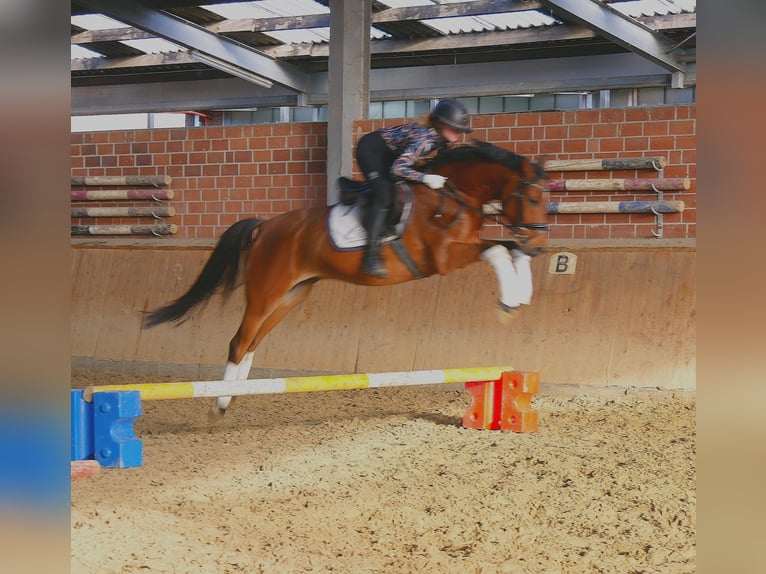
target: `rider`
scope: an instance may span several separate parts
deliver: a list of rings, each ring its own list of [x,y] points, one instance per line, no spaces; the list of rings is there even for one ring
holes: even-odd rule
[[[371,132],[362,137],[356,146],[356,159],[371,188],[363,223],[368,235],[368,241],[362,261],[362,272],[380,278],[387,278],[388,272],[379,255],[379,239],[388,224],[387,220],[395,198],[395,178],[422,183],[433,189],[441,189],[447,178],[437,174],[425,174],[417,169],[429,158],[439,151],[458,141],[463,133],[471,132],[469,125],[469,113],[463,104],[453,99],[444,99],[437,104],[423,122],[414,122]]]

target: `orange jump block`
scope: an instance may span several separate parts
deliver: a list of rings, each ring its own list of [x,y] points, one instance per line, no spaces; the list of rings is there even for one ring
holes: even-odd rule
[[[77,460],[75,461],[71,461],[71,478],[78,478],[96,476],[100,474],[101,466],[99,462],[95,460]]]
[[[500,379],[487,381],[466,382],[465,387],[473,399],[463,418],[463,427],[468,428],[509,431],[521,433],[538,431],[538,414],[531,406],[531,397],[539,391],[539,373],[531,371],[504,371]]]

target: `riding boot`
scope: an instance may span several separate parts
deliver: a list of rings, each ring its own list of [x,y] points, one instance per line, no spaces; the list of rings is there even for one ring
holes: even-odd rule
[[[368,239],[362,261],[362,273],[383,279],[388,276],[387,270],[380,258],[379,252],[380,242],[380,236],[382,235],[386,225],[389,209],[379,209],[368,214],[366,218],[366,227],[368,234]]]

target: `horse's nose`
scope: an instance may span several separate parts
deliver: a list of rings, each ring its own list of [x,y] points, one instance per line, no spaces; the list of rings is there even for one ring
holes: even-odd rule
[[[533,234],[526,236],[521,246],[522,251],[528,255],[534,257],[543,254],[545,246],[548,238],[546,233],[542,232],[537,232]]]

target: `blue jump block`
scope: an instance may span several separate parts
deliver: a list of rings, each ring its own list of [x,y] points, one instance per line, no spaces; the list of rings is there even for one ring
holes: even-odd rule
[[[133,425],[136,418],[142,414],[140,391],[97,392],[93,394],[93,402],[89,403],[83,400],[81,391],[71,391],[71,408],[72,460],[96,459],[103,468],[128,468],[142,466],[142,441],[135,435]]]
[[[94,458],[93,441],[93,404],[83,400],[83,390],[70,390],[71,436],[71,460],[88,460]]]

